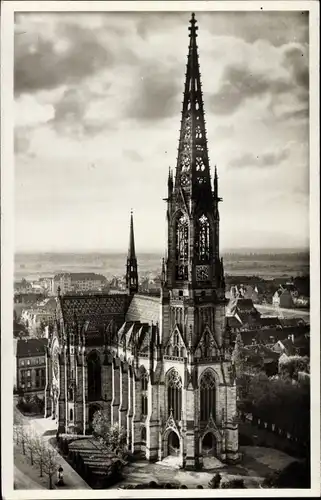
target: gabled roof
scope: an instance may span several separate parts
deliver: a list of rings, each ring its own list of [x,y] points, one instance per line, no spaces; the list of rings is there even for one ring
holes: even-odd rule
[[[145,295],[135,294],[132,299],[128,309],[125,317],[125,321],[138,321],[145,322],[150,324],[153,323],[155,324],[159,322],[160,314],[160,305],[159,298]]]
[[[20,358],[21,357],[28,357],[44,355],[48,340],[47,338],[31,338],[27,339],[18,339],[16,349],[16,356]]]
[[[65,324],[72,324],[76,318],[79,325],[87,321],[92,325],[107,326],[112,319],[119,328],[122,325],[125,319],[125,313],[130,297],[122,294],[117,295],[101,294],[90,294],[85,295],[65,295],[59,297],[58,302],[61,312]]]

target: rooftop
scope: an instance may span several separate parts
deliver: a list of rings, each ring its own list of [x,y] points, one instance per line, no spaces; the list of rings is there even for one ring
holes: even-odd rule
[[[17,357],[30,357],[35,356],[44,355],[48,340],[47,338],[31,338],[27,339],[18,339],[17,343],[16,354]]]

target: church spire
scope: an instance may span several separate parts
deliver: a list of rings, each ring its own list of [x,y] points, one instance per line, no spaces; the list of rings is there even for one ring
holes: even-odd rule
[[[134,234],[133,219],[133,211],[131,211],[130,224],[130,232],[128,252],[127,260],[126,273],[126,285],[128,290],[130,294],[136,293],[138,290],[138,279],[137,262],[135,250]]]
[[[208,199],[212,197],[207,143],[203,102],[203,97],[199,64],[197,41],[197,29],[195,16],[194,12],[190,21],[189,32],[190,41],[187,64],[183,104],[181,126],[176,171],[175,188],[179,190],[182,188],[186,197],[195,200]]]

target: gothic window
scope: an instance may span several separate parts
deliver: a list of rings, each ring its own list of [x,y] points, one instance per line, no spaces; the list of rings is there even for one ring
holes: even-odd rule
[[[190,156],[187,154],[185,154],[182,158],[181,164],[182,166],[182,171],[186,172],[190,170]]]
[[[181,378],[176,370],[172,369],[168,375],[167,381],[168,411],[168,417],[173,411],[173,416],[175,420],[181,420],[182,396],[182,383]]]
[[[177,258],[180,260],[187,260],[188,256],[188,217],[184,214],[179,218],[177,222],[176,233],[176,242]]]
[[[199,124],[196,127],[196,139],[201,139],[203,136],[201,128]]]
[[[88,370],[88,399],[92,401],[101,399],[101,366],[99,357],[98,353],[94,352],[88,356],[87,364]]]
[[[198,257],[200,261],[208,261],[210,257],[210,228],[208,218],[203,214],[198,221],[198,239],[197,241]]]
[[[73,411],[74,410],[70,409],[70,421],[73,421]]]
[[[196,157],[196,170],[198,171],[202,171],[202,173],[205,169],[204,161],[202,157]]]
[[[144,369],[141,376],[141,385],[142,391],[147,391],[148,387],[148,374],[145,368]]]
[[[142,412],[142,416],[145,417],[147,416],[148,412],[148,400],[147,395],[142,395],[142,400],[141,398],[142,405],[142,409],[141,407]]]
[[[216,393],[215,380],[214,375],[211,370],[206,370],[202,376],[200,382],[200,419],[202,422],[206,422],[209,420],[211,413],[215,418],[216,402]]]
[[[141,404],[142,416],[146,417],[148,413],[148,396],[147,392],[148,388],[148,373],[145,368],[144,368],[141,375],[141,387],[142,393]]]
[[[144,427],[142,427],[141,434],[141,441],[144,446],[146,443],[146,428]]]

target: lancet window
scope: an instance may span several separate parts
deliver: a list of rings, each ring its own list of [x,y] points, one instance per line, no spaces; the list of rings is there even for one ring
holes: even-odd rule
[[[99,357],[98,353],[94,352],[89,355],[87,360],[88,376],[88,399],[92,401],[101,399],[101,366]]]
[[[142,416],[147,416],[148,412],[148,392],[147,394],[148,388],[148,373],[145,368],[142,372],[141,377],[141,384],[142,396],[141,400],[142,408],[141,407],[142,412]]]
[[[181,378],[176,370],[172,369],[168,374],[167,383],[167,392],[168,400],[167,398],[168,408],[168,416],[170,416],[172,411],[173,416],[175,420],[181,420],[182,398],[182,382]]]
[[[215,419],[216,401],[216,390],[215,379],[214,375],[211,370],[206,370],[202,376],[200,382],[200,418],[202,422],[207,422],[211,414]]]
[[[176,256],[177,262],[176,275],[176,279],[182,280],[186,280],[188,277],[188,270],[187,266],[188,254],[188,236],[189,224],[187,216],[184,214],[178,219],[176,229]]]
[[[203,214],[198,221],[198,238],[197,240],[198,258],[201,261],[208,261],[210,257],[210,228],[208,218]]]

